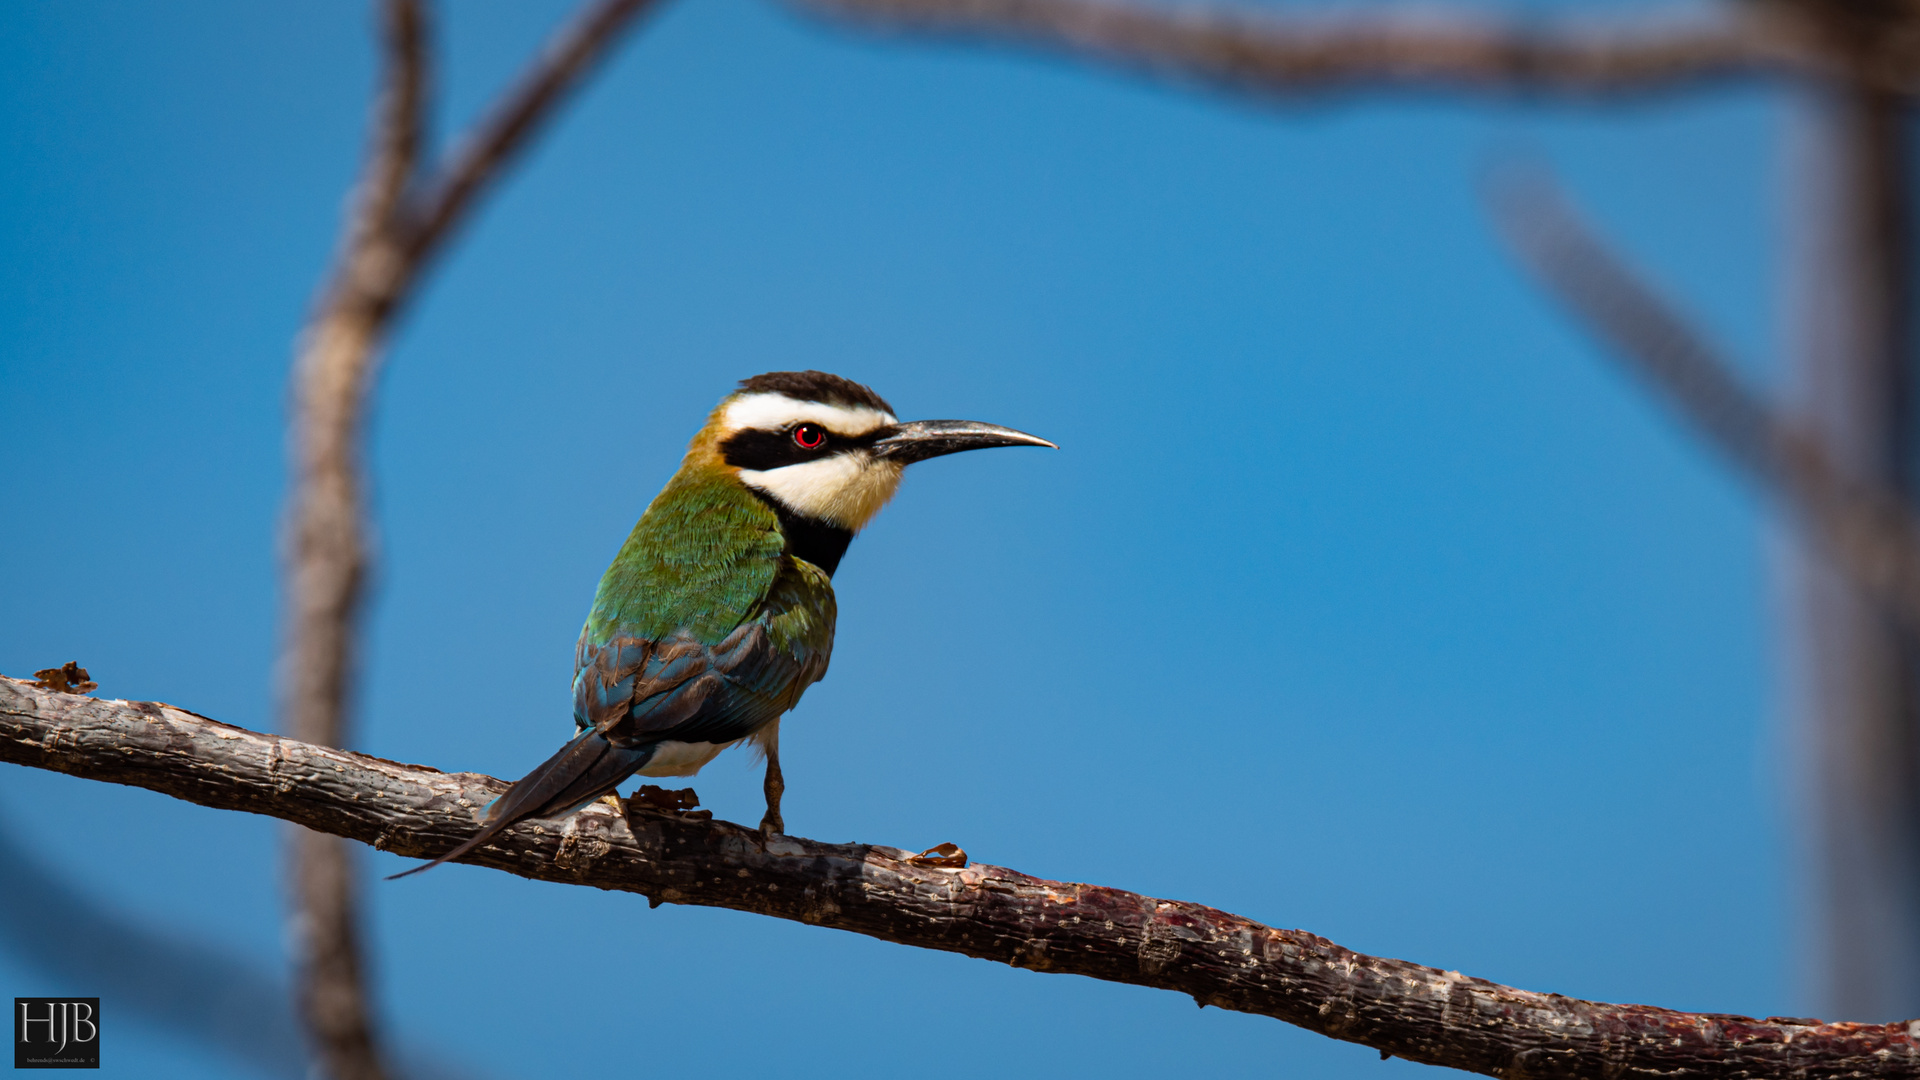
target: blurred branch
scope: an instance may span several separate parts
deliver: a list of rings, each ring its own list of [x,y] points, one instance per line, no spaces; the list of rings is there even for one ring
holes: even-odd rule
[[[1730,364],[1596,238],[1546,178],[1537,177],[1500,184],[1492,202],[1498,222],[1515,250],[1594,331],[1615,346],[1618,356],[1671,402],[1700,434],[1801,517],[1838,566],[1890,613],[1920,630],[1920,523],[1896,492],[1846,476],[1816,439],[1787,421],[1743,383]]]
[[[1903,495],[1912,511],[1920,494],[1919,323],[1915,318],[1920,136],[1911,99],[1888,93],[1864,73],[1920,36],[1920,5],[1828,3],[1837,53],[1857,58],[1863,77],[1820,88],[1797,106],[1791,119],[1788,190],[1794,199],[1782,222],[1791,257],[1788,374],[1793,418],[1846,475]],[[1920,1013],[1920,635],[1815,542],[1792,552],[1785,581],[1799,676],[1795,683],[1797,798],[1811,879],[1804,894],[1813,947],[1809,998],[1829,1011],[1879,1019]]]
[[[340,253],[294,364],[294,476],[288,519],[288,626],[282,661],[284,728],[305,741],[330,746],[346,742],[359,612],[369,564],[360,449],[368,397],[391,321],[416,289],[424,270],[487,188],[496,181],[635,17],[656,0],[596,0],[559,33],[433,181],[420,179],[428,69],[425,17],[418,0],[384,0],[385,83],[376,105],[375,133]],[[355,871],[346,848],[334,838],[302,832],[291,843],[301,957],[300,1007],[328,1074],[338,1080],[382,1080],[384,1075],[365,990]]]
[[[1439,15],[1293,15],[1247,8],[1199,8],[1125,0],[789,0],[803,9],[879,28],[1017,43],[1157,74],[1271,93],[1297,93],[1371,87],[1511,93],[1551,92],[1595,95],[1668,90],[1682,84],[1738,77],[1823,70],[1828,59],[1799,32],[1799,22],[1763,4],[1733,5],[1725,17],[1708,22],[1649,18],[1546,29],[1462,11]]]
[[[123,1012],[221,1054],[250,1073],[279,1080],[307,1080],[312,1074],[286,982],[269,968],[210,940],[200,939],[120,913],[94,899],[80,884],[61,875],[0,820],[0,864],[7,868],[6,888],[0,890],[0,941],[19,959],[55,982],[54,993],[75,993],[112,999],[116,1014]],[[403,1070],[415,1080],[474,1080],[483,1075],[442,1055],[402,1047]]]
[[[1215,909],[1095,886],[1043,880],[984,863],[952,868],[887,846],[826,844],[639,807],[622,816],[601,802],[562,821],[544,820],[517,826],[463,860],[531,878],[644,894],[653,902],[722,907],[846,930],[901,944],[953,952],[1040,971],[1073,974],[1190,994],[1199,1004],[1269,1016],[1406,1059],[1498,1076],[1654,1078],[1790,1076],[1802,1078],[1920,1077],[1920,1022],[1874,1025],[1684,1013],[1637,1005],[1611,1005],[1525,991],[1410,963],[1356,953],[1310,933],[1274,929]],[[266,814],[407,856],[434,857],[472,834],[479,809],[508,786],[490,776],[450,774],[235,728],[159,703],[103,701],[0,678],[0,760],[154,790],[207,806]]]
[[[402,287],[402,207],[417,168],[427,72],[424,15],[416,0],[385,0],[385,84],[377,102],[374,139],[349,222],[347,243],[328,298],[296,362],[295,435],[296,476],[291,501],[292,554],[288,571],[289,631],[282,660],[284,728],[304,740],[331,746],[346,741],[346,710],[354,662],[353,648],[367,559],[358,442],[383,319],[377,299]],[[336,1080],[385,1080],[386,1070],[368,995],[353,854],[339,838],[298,829],[289,837],[298,1007],[324,1074]]]
[[[589,6],[550,40],[537,60],[426,187],[413,212],[409,251],[415,263],[426,260],[450,235],[471,206],[554,113],[557,107],[639,14],[657,5],[661,0],[599,0]]]
[[[106,908],[74,883],[61,878],[8,829],[0,827],[0,865],[6,866],[7,884],[0,892],[0,939],[21,958],[78,991],[113,1000],[115,1008],[214,1050],[253,1073],[283,1080],[304,1080],[310,1071],[286,985],[262,967],[213,944],[138,923]]]

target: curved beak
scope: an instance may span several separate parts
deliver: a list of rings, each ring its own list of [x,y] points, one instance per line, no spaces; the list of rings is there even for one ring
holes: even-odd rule
[[[953,420],[926,420],[896,424],[879,432],[880,437],[871,445],[875,458],[906,464],[963,451],[1006,446],[1034,446],[1058,448],[1055,444],[1035,436],[1011,429],[981,422]]]

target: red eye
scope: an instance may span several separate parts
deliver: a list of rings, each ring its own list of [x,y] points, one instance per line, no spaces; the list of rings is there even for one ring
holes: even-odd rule
[[[807,423],[795,427],[792,432],[792,436],[796,444],[803,449],[812,450],[822,447],[827,439],[826,432],[818,425]]]

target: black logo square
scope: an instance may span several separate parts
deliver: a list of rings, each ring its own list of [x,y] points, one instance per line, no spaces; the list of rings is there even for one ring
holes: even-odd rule
[[[100,1020],[99,998],[14,998],[15,1069],[76,1068],[99,1068]]]

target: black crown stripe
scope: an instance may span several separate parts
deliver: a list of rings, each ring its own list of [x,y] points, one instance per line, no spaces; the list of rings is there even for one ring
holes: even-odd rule
[[[815,370],[764,373],[741,381],[739,390],[748,393],[776,393],[801,401],[848,407],[866,407],[894,415],[893,407],[869,387],[839,376]]]

